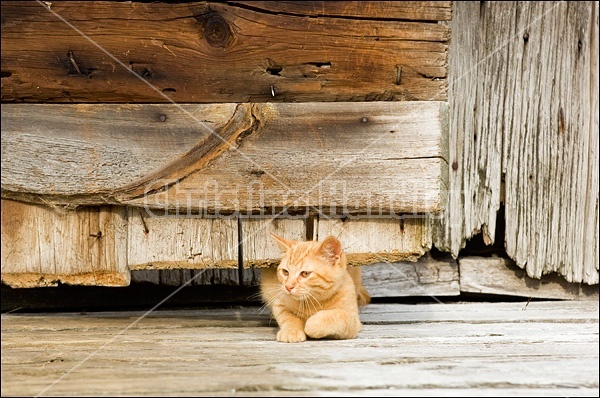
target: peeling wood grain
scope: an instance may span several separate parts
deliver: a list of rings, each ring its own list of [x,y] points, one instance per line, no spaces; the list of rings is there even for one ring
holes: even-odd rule
[[[237,2],[142,3],[138,2],[52,2],[51,12],[38,2],[2,2],[2,102],[186,102],[205,103],[228,102],[264,102],[273,100],[272,86],[276,102],[321,101],[446,100],[447,50],[450,35],[448,27],[436,22],[450,17],[449,2],[406,3],[378,2],[366,5],[355,3],[315,3]],[[395,84],[396,69],[400,66],[403,70],[402,84]],[[84,33],[93,43],[67,25],[55,13]],[[323,8],[324,12],[314,11],[315,7]],[[106,50],[111,56],[99,49],[95,44]]]
[[[459,259],[460,277],[460,292],[491,294],[512,295],[535,298],[573,300],[598,300],[598,285],[592,286],[570,283],[557,275],[544,275],[541,279],[534,279],[527,276],[525,271],[517,267],[513,260],[497,257],[463,257]]]
[[[530,3],[510,2],[456,3],[451,24],[453,33],[450,51],[449,119],[450,163],[449,196],[445,222],[434,233],[435,246],[456,255],[467,239],[481,230],[487,243],[495,241],[496,214],[502,202],[505,207],[506,232],[505,245],[508,255],[532,277],[539,278],[544,274],[557,272],[570,281],[597,284],[599,280],[598,154],[598,2],[575,3],[553,2]]]
[[[63,211],[39,205],[27,204],[3,199],[1,204],[2,224],[1,276],[2,282],[12,287],[56,286],[58,283],[107,286],[128,286],[130,281],[130,274],[127,265],[127,221],[124,209],[116,207],[81,208],[76,211]]]

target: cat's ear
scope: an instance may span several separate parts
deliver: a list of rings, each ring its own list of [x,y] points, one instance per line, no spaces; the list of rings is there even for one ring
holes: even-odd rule
[[[329,260],[334,264],[338,263],[341,257],[342,253],[342,247],[340,241],[336,238],[332,236],[327,236],[321,244],[319,248],[319,251],[322,256]]]
[[[274,233],[270,233],[271,237],[276,241],[280,249],[284,252],[288,251],[292,246],[294,242],[283,238],[273,234]]]

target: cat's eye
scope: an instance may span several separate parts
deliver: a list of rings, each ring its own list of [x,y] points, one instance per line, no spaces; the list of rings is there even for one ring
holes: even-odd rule
[[[302,271],[300,274],[301,276],[305,278],[309,276],[312,272],[313,271]]]
[[[289,275],[289,271],[285,269],[281,269],[281,271],[284,276],[288,276]]]

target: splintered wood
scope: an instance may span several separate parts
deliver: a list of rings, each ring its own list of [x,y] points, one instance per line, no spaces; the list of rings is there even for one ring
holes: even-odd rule
[[[480,231],[488,244],[495,240],[497,210],[504,204],[506,226],[505,245],[508,255],[532,277],[538,278],[543,274],[557,272],[570,281],[597,284],[599,280],[599,218],[598,24],[599,2],[456,2],[451,24],[453,33],[450,51],[450,104],[449,147],[450,181],[447,217],[433,239],[436,247],[458,254],[468,238]]]
[[[37,205],[25,204],[8,200],[1,200],[1,256],[2,282],[14,287],[54,286],[60,283],[88,285],[117,286],[128,286],[130,278],[126,252],[127,244],[127,216],[123,207],[111,207],[83,208],[76,211],[59,210]]]

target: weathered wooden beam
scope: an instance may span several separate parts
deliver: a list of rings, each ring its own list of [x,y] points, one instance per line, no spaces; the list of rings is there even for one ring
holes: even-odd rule
[[[380,263],[361,267],[363,282],[371,297],[375,297],[440,296],[456,296],[460,294],[459,281],[459,271],[457,261],[448,256],[444,259],[434,259],[429,255],[425,255],[415,262]]]
[[[214,267],[223,268],[237,268],[238,239],[236,218],[214,219],[209,219],[197,217],[180,217],[167,215],[162,217],[153,216],[144,209],[130,208],[129,213],[128,238],[128,264],[131,270],[153,269],[208,268]]]
[[[464,257],[459,259],[460,279],[460,292],[506,295],[548,299],[585,300],[598,300],[598,285],[590,286],[567,282],[557,275],[545,275],[540,279],[534,279],[528,276],[524,270],[517,267],[513,260],[497,257]]]
[[[446,129],[446,105],[442,102],[375,102],[369,103],[237,104],[197,105],[42,105],[6,104],[2,106],[2,197],[46,203],[78,205],[122,204],[157,209],[202,211],[208,214],[299,212],[307,211],[334,214],[388,215],[437,212],[443,209],[447,172],[445,133]]]
[[[127,223],[126,214],[123,208],[115,207],[82,208],[75,211],[63,211],[39,205],[26,204],[9,200],[1,200],[1,276],[2,282],[12,287],[26,287],[55,286],[59,283],[86,285],[117,286],[127,286],[130,281],[130,274],[127,265]]]
[[[448,26],[437,22],[450,18],[450,2],[405,3],[389,2],[358,3],[286,2],[213,2],[171,3],[54,1],[47,7],[40,2],[12,1],[1,4],[3,20],[1,41],[2,101],[58,102],[193,102],[338,101],[409,100],[446,100],[447,51],[450,34]]]
[[[344,219],[320,218],[315,229],[317,239],[323,239],[328,236],[334,236],[339,239],[350,265],[363,265],[384,262],[415,261],[429,250],[431,246],[431,234],[428,221],[422,218],[390,219]]]
[[[599,280],[598,267],[600,263],[599,201],[598,42],[599,2],[455,2],[451,25],[453,34],[450,48],[449,129],[450,164],[449,195],[445,222],[435,234],[435,247],[457,254],[468,238],[481,231],[487,244],[495,241],[497,210],[504,204],[506,225],[504,241],[507,254],[532,277],[539,278],[544,274],[557,272],[570,281],[597,284]]]
[[[278,1],[230,1],[228,4],[250,8],[259,11],[300,16],[350,18],[362,18],[368,20],[395,20],[436,21],[447,21],[451,19],[451,2],[443,1],[379,1],[375,3],[368,3],[356,1]]]

